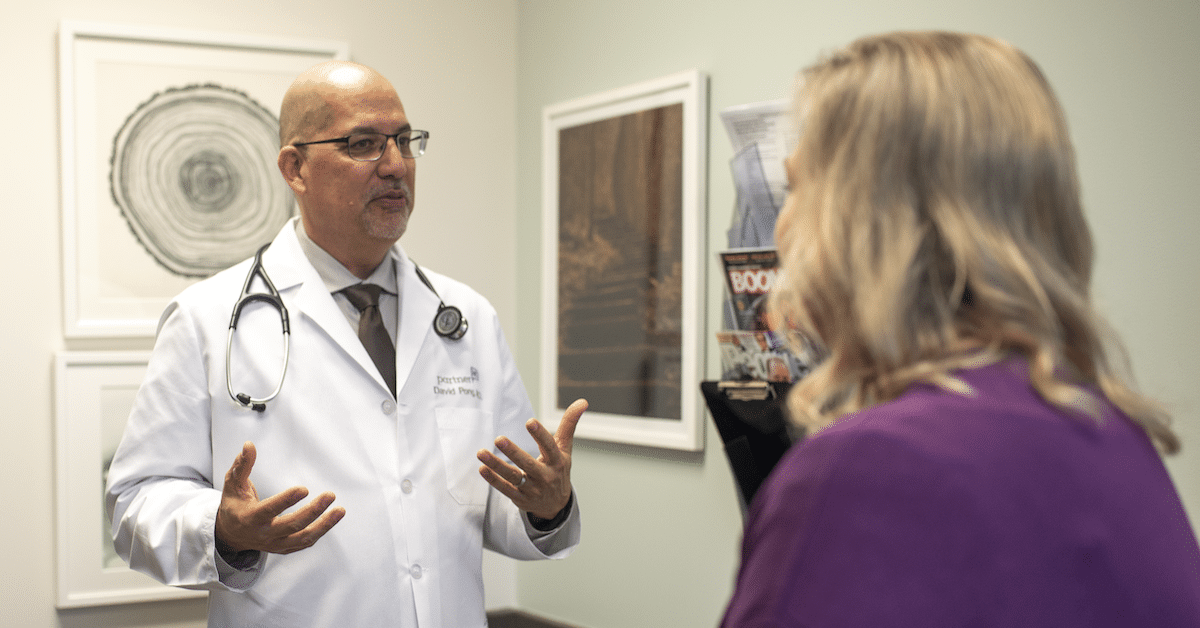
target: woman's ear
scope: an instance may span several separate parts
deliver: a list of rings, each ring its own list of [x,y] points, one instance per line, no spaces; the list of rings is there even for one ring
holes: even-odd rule
[[[305,190],[305,184],[302,173],[303,158],[298,148],[289,145],[281,148],[278,158],[278,167],[283,177],[295,194],[302,194]]]

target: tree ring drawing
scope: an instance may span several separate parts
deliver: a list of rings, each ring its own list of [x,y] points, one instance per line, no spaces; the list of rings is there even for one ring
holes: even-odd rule
[[[205,278],[252,255],[258,247],[272,239],[292,215],[294,202],[291,191],[275,168],[278,151],[278,118],[244,93],[215,84],[170,88],[151,97],[130,114],[114,138],[110,175],[110,193],[137,240],[159,264],[174,275]]]

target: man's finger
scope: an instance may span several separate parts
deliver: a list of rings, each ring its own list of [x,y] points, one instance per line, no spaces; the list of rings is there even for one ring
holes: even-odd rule
[[[560,450],[569,455],[572,451],[574,434],[578,423],[588,406],[586,399],[578,399],[567,408],[557,429],[554,437]]]
[[[280,544],[275,553],[286,554],[305,549],[313,545],[328,532],[345,516],[346,512],[344,508],[338,507],[329,510],[314,522],[288,537]]]
[[[302,508],[292,513],[277,517],[273,525],[277,527],[284,535],[291,535],[303,531],[326,512],[335,500],[335,496],[331,491],[319,495]]]
[[[550,433],[540,422],[535,419],[529,419],[526,424],[527,430],[536,442],[543,459],[546,464],[553,465],[557,464],[561,457],[560,449],[555,436]]]
[[[293,487],[259,502],[255,505],[253,519],[260,521],[270,521],[308,496],[309,492],[306,487]]]
[[[479,472],[486,482],[515,503],[520,507],[519,501],[524,499],[519,490],[515,485],[495,470],[487,466],[480,466]]]
[[[227,475],[226,485],[239,490],[243,488],[249,484],[249,477],[256,460],[256,448],[252,442],[247,441],[243,446],[241,451],[235,459]]]
[[[506,456],[519,470],[528,471],[535,467],[537,463],[535,459],[506,436],[501,436],[496,439],[495,443],[498,450]],[[506,466],[505,463],[494,456],[490,457],[500,463],[500,465],[490,464],[500,472],[501,468],[496,468],[501,465]],[[489,463],[488,459],[481,458],[482,462]]]

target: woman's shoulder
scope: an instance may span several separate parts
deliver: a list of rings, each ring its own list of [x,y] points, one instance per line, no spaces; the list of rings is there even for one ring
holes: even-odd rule
[[[793,447],[780,463],[780,475],[811,476],[815,471],[831,477],[835,469],[840,481],[868,480],[885,483],[902,480],[898,473],[879,474],[881,467],[916,475],[953,472],[958,477],[982,482],[1017,481],[1033,472],[1027,462],[1063,460],[1080,467],[1088,467],[1114,457],[1147,458],[1147,463],[1158,462],[1144,434],[1107,402],[1101,403],[1107,412],[1098,420],[1047,403],[1030,385],[1024,361],[1016,358],[954,373],[967,389],[951,390],[931,384],[917,384],[895,399],[845,416]]]

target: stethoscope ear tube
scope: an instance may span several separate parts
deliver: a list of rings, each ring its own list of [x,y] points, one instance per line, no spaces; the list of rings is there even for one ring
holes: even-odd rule
[[[269,244],[260,247],[255,256],[254,261],[245,281],[241,295],[234,307],[227,335],[226,358],[227,391],[234,401],[257,412],[265,411],[266,403],[278,396],[282,387],[289,361],[290,343],[290,322],[287,310],[278,292],[262,266],[262,256]],[[283,354],[279,378],[274,390],[268,396],[261,398],[254,398],[244,393],[235,393],[232,382],[231,358],[233,337],[243,308],[252,301],[262,301],[277,309],[279,313],[282,332]],[[249,293],[254,276],[260,276],[267,288],[268,293]]]
[[[232,399],[242,405],[260,413],[265,411],[266,403],[278,396],[281,390],[289,361],[290,343],[290,333],[285,310],[281,319],[283,331],[282,335],[283,353],[280,375],[274,390],[264,398],[254,398],[244,393],[235,393],[233,388],[231,364],[232,342],[235,329],[234,324],[229,327],[227,338],[226,359],[227,391]]]

